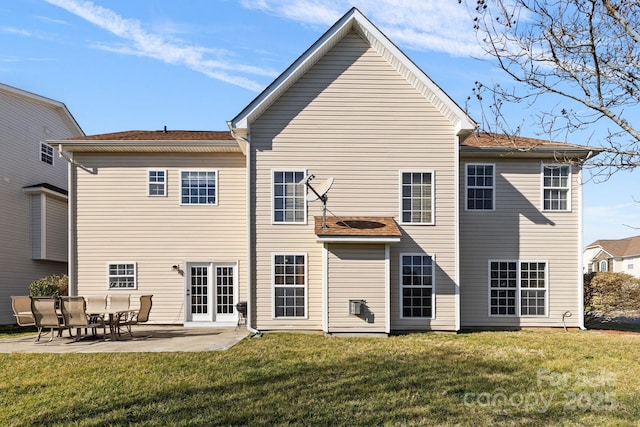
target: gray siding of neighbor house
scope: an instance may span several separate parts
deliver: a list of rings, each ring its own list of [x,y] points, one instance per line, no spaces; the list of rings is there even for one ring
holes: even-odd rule
[[[46,259],[66,262],[68,257],[68,205],[66,200],[61,200],[51,196],[45,196],[46,222]]]
[[[207,153],[187,154],[101,154],[75,153],[74,160],[88,170],[74,168],[74,179],[77,184],[74,218],[77,225],[77,272],[78,294],[83,295],[114,293],[129,293],[134,301],[141,294],[153,294],[153,307],[149,323],[173,324],[184,322],[186,269],[185,262],[237,263],[240,301],[246,301],[246,179],[245,158],[240,154],[211,154]],[[180,206],[180,170],[212,169],[217,171],[217,205]],[[136,262],[138,289],[107,289],[107,264],[111,262]],[[167,197],[148,197],[147,192],[147,173],[149,169],[167,170]],[[180,265],[185,274],[172,270],[172,265]]]
[[[573,316],[565,318],[567,326],[579,326],[580,309],[579,295],[580,261],[581,252],[579,232],[580,226],[580,169],[573,165],[571,177],[571,212],[543,211],[541,161],[533,159],[507,160],[487,160],[463,159],[460,164],[461,212],[460,218],[461,288],[461,327],[523,327],[538,326],[561,327],[563,314],[569,310]],[[489,260],[547,261],[548,274],[548,315],[523,317],[489,316]],[[464,172],[467,163],[495,163],[495,211],[465,211]]]
[[[31,207],[30,211],[31,221],[31,233],[32,259],[64,262],[66,264],[68,256],[68,205],[66,200],[43,193],[31,194]]]
[[[307,224],[272,224],[272,170],[302,169],[316,175],[319,180],[333,175],[335,182],[329,194],[328,208],[338,216],[357,215],[399,217],[399,183],[401,170],[433,172],[435,183],[435,225],[401,225],[404,234],[400,243],[391,246],[391,329],[455,329],[455,317],[457,177],[456,173],[457,151],[453,126],[424,96],[358,35],[352,31],[278,99],[251,126],[251,174],[256,178],[252,185],[252,219],[255,223],[254,239],[256,271],[254,276],[255,296],[254,325],[260,329],[320,329],[322,325],[322,244],[316,241],[313,216],[321,213],[321,202],[308,202]],[[401,252],[422,252],[437,255],[437,303],[435,320],[401,320],[399,314],[399,257]],[[274,318],[272,253],[306,253],[308,262],[308,311],[306,318],[296,319]]]
[[[34,99],[30,96],[24,96],[0,90],[0,148],[2,152],[0,159],[0,262],[3,270],[0,280],[0,324],[8,324],[15,323],[11,307],[10,295],[27,295],[29,285],[32,281],[50,274],[62,274],[67,272],[67,261],[66,247],[60,250],[65,252],[58,262],[34,260],[32,255],[32,221],[37,219],[31,216],[31,195],[23,193],[23,187],[47,182],[63,189],[67,189],[67,163],[54,152],[54,165],[49,165],[40,160],[40,142],[52,139],[61,139],[79,136],[80,133],[62,109]]]

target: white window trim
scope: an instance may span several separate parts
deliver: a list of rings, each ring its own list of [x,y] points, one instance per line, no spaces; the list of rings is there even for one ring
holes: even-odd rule
[[[271,255],[271,282],[272,288],[271,292],[272,302],[272,320],[279,320],[283,319],[292,320],[307,320],[309,315],[308,310],[308,286],[309,266],[307,253],[297,252],[273,252]],[[276,300],[275,267],[275,256],[304,256],[305,269],[304,284],[304,302],[305,316],[276,316]]]
[[[167,186],[168,182],[167,171],[166,169],[152,168],[147,170],[147,197],[167,197]],[[150,180],[150,172],[164,172],[164,176],[163,189],[164,189],[163,194],[150,194],[150,184],[157,184],[157,182],[152,183]],[[217,181],[216,183],[216,201],[217,199]],[[216,182],[217,180],[217,172],[216,174]]]
[[[39,153],[38,151],[39,159],[40,163],[43,163],[49,166],[54,166],[55,164],[55,153],[56,151],[54,147],[49,144],[45,142],[41,141],[39,147]],[[51,163],[46,162],[42,159],[43,151],[43,147],[47,147],[51,149]]]
[[[125,291],[136,290],[138,289],[137,274],[137,262],[133,261],[109,261],[106,265],[106,282],[107,290],[112,291]],[[110,287],[110,281],[109,266],[117,264],[133,264],[133,272],[134,286],[125,288],[114,288]]]
[[[465,163],[465,183],[464,190],[465,194],[464,205],[464,210],[472,212],[495,211],[496,207],[496,164],[494,163]],[[492,209],[468,209],[468,166],[492,166],[493,170],[492,177]],[[489,187],[480,187],[478,186],[473,188],[487,189]]]
[[[418,226],[435,225],[436,209],[435,191],[436,183],[435,171],[432,169],[400,169],[398,176],[398,196],[399,218],[399,224],[404,225],[414,225]],[[403,195],[402,190],[403,186],[402,177],[404,173],[431,173],[431,222],[403,222]]]
[[[423,252],[421,253],[399,253],[399,303],[400,319],[405,320],[414,320],[427,319],[436,320],[436,276],[435,272],[436,268],[436,255]],[[432,310],[431,317],[405,317],[403,314],[403,281],[402,283],[403,275],[402,270],[403,266],[402,261],[403,256],[430,256],[432,260],[431,289],[431,304]]]
[[[541,177],[540,183],[541,187],[540,195],[541,209],[544,212],[572,212],[572,205],[571,201],[572,197],[572,169],[571,165],[559,163],[541,163],[540,175]],[[550,189],[567,190],[567,209],[545,209],[544,206],[545,199],[544,198],[544,193],[546,188],[544,184],[544,171],[545,167],[549,167],[553,168],[558,167],[568,167],[567,188],[557,187],[547,187]]]
[[[284,167],[280,168],[272,168],[270,172],[271,188],[270,204],[271,214],[271,225],[308,225],[308,202],[306,198],[307,191],[305,183],[299,185],[305,185],[304,208],[303,221],[296,222],[282,221],[279,222],[275,220],[275,185],[274,174],[277,172],[291,172],[296,173],[301,172],[305,178],[308,173],[306,168],[298,168]]]
[[[549,318],[549,281],[549,260],[510,259],[489,259],[487,265],[487,305],[488,316],[494,318]],[[491,289],[498,289],[491,287],[491,262],[505,262],[509,263],[514,262],[516,263],[516,277],[517,281],[515,291],[516,289],[516,296],[515,315],[509,315],[491,314]],[[545,263],[545,288],[525,288],[523,289],[541,290],[545,290],[545,315],[521,315],[521,303],[520,305],[522,287],[521,286],[521,263]]]
[[[178,186],[179,190],[178,192],[179,206],[185,206],[196,207],[217,206],[219,202],[219,173],[217,169],[209,168],[192,168],[188,169],[182,169],[178,171],[178,179],[179,181]],[[215,172],[215,203],[196,204],[192,203],[182,203],[182,172]]]

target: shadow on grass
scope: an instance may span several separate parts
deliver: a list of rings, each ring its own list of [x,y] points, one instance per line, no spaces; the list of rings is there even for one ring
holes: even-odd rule
[[[0,338],[9,338],[22,335],[37,333],[37,328],[34,326],[20,326],[15,324],[13,325],[0,325]]]
[[[65,424],[102,425],[142,424],[147,425],[262,425],[313,424],[328,425],[431,424],[491,425],[512,423],[516,416],[520,425],[537,425],[576,421],[580,414],[563,412],[562,401],[554,402],[550,407],[517,405],[506,403],[485,405],[477,398],[484,393],[501,393],[505,396],[525,395],[536,388],[536,367],[545,360],[545,354],[499,349],[494,353],[476,350],[460,337],[428,340],[423,337],[399,337],[393,341],[369,339],[334,339],[321,336],[267,336],[259,340],[248,340],[225,354],[204,354],[199,358],[188,359],[184,356],[159,356],[155,363],[132,361],[143,366],[161,365],[131,377],[133,369],[114,370],[105,384],[82,395],[81,390],[92,383],[85,377],[62,407],[39,407],[39,413],[28,417],[33,425]]]
[[[589,329],[634,332],[640,332],[640,317],[635,313],[630,314],[624,313],[618,313],[617,315],[605,316],[598,316],[594,314],[588,314],[585,318],[585,327]]]

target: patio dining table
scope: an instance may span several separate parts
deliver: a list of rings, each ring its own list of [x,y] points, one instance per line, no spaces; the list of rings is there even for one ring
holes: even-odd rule
[[[119,327],[119,323],[123,315],[127,315],[133,313],[138,312],[138,308],[128,309],[124,309],[120,308],[114,309],[107,309],[94,310],[86,312],[90,316],[101,316],[106,319],[108,316],[108,321],[110,332],[111,340],[116,342],[117,338],[117,332]]]

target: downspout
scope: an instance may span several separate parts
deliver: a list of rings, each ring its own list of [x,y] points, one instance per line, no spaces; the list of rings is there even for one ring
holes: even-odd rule
[[[76,241],[75,230],[75,218],[74,214],[75,210],[75,182],[73,178],[75,170],[75,163],[73,158],[73,154],[68,155],[64,153],[62,144],[58,144],[58,150],[59,156],[66,160],[68,164],[68,209],[67,213],[68,217],[68,272],[69,296],[76,296],[78,293],[76,278],[75,239]]]
[[[578,282],[579,286],[578,293],[578,326],[580,330],[586,330],[584,323],[584,297],[583,254],[582,250],[583,240],[583,202],[582,197],[583,193],[582,170],[581,167],[577,178],[579,215],[578,218],[578,246],[577,250],[578,254]],[[593,152],[589,152],[587,159],[591,154]],[[563,326],[564,324],[564,319],[565,315],[563,315]]]
[[[455,331],[458,332],[461,330],[461,296],[461,264],[460,247],[461,243],[460,238],[460,156],[460,136],[456,134],[455,141],[454,178],[454,207],[455,229],[454,235],[455,245],[455,272],[456,278],[454,288],[455,316]]]
[[[262,337],[262,332],[252,327],[252,281],[253,277],[252,272],[253,267],[252,246],[251,248],[252,237],[251,204],[251,145],[248,139],[236,134],[230,122],[226,122],[233,138],[238,142],[242,141],[246,144],[245,155],[246,162],[245,166],[246,172],[246,215],[247,263],[247,302],[246,329],[256,337]]]

